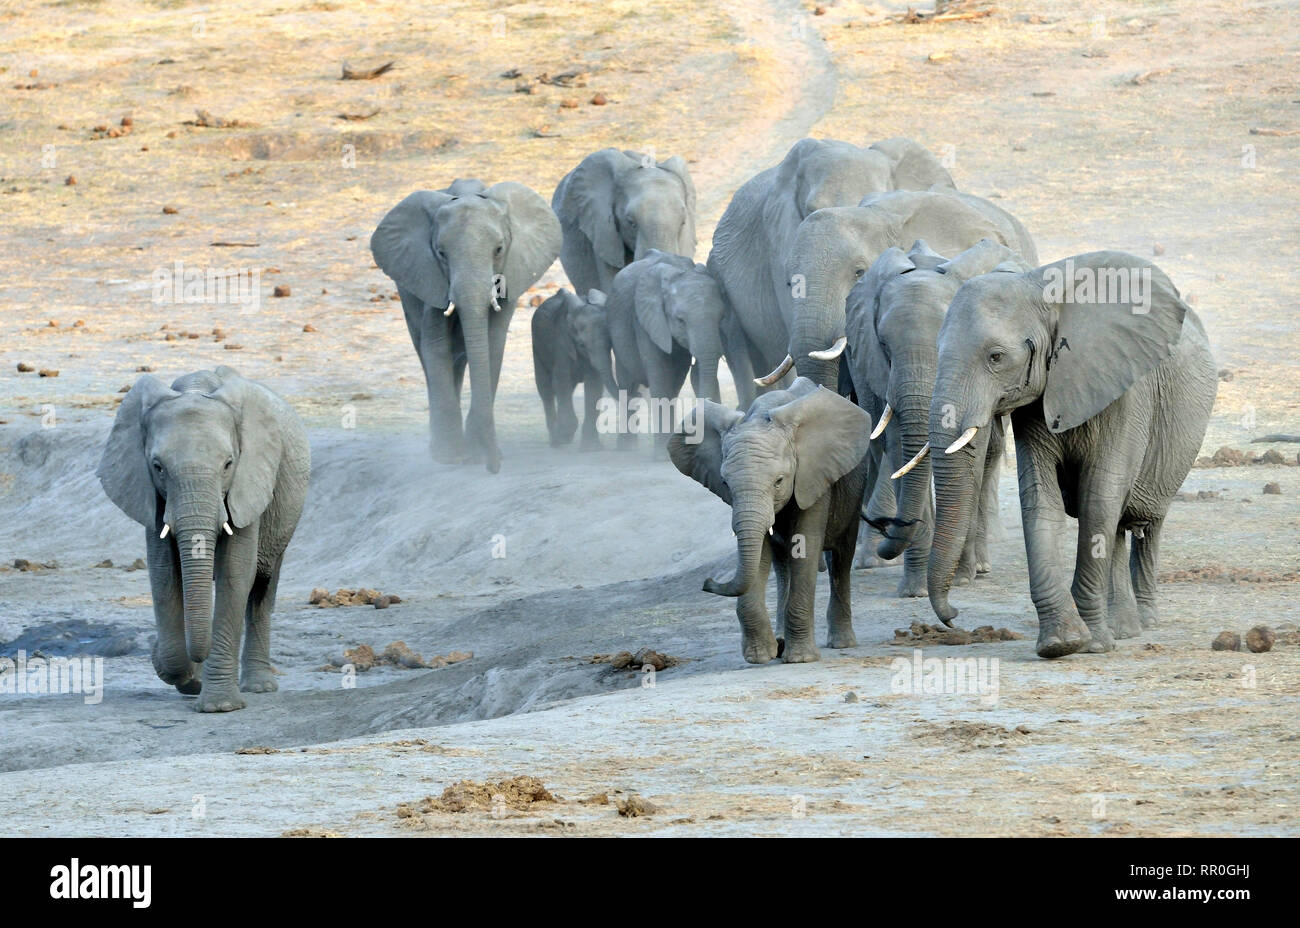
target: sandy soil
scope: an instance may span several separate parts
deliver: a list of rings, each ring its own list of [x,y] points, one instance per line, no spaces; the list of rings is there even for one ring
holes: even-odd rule
[[[1300,467],[1284,464],[1194,469],[1170,517],[1163,553],[1163,626],[1109,655],[1037,661],[1012,473],[1004,474],[994,575],[953,593],[963,627],[1007,627],[1022,640],[923,649],[923,657],[997,657],[999,698],[891,692],[896,629],[934,620],[926,601],[893,599],[898,567],[855,574],[856,650],[824,653],[821,665],[746,667],[730,602],[698,592],[704,575],[726,571],[732,547],[726,507],[644,450],[587,454],[549,449],[532,383],[527,306],[516,314],[497,408],[505,463],[499,476],[428,463],[422,378],[388,282],[365,248],[373,223],[403,193],[463,176],[524,181],[544,193],[587,151],[613,144],[687,156],[700,192],[700,259],[732,190],[806,133],[864,142],[905,133],[948,155],[962,187],[1000,200],[1028,224],[1045,261],[1102,246],[1153,254],[1198,308],[1225,373],[1204,453],[1227,445],[1296,460],[1297,445],[1248,444],[1253,436],[1300,430],[1290,273],[1297,257],[1296,3],[1110,4],[1085,11],[1012,0],[984,19],[940,25],[870,25],[903,5],[740,3],[493,4],[465,0],[455,21],[401,4],[309,3],[271,13],[257,4],[63,3],[1,11],[0,90],[0,565],[22,558],[55,567],[0,571],[0,652],[107,653],[102,703],[72,695],[0,696],[0,815],[14,834],[536,833],[863,834],[1294,834],[1300,728],[1296,725]],[[273,634],[281,687],[230,716],[203,716],[152,675],[150,610],[140,531],[106,501],[92,474],[120,389],[148,365],[164,377],[223,362],[280,390],[310,423],[314,461],[311,498],[286,563]],[[260,269],[261,310],[151,303],[151,274],[174,263]],[[460,780],[492,781],[536,776],[561,802],[398,815]],[[471,650],[473,659],[435,670],[372,669],[349,688],[329,664],[348,647],[401,640],[427,657]],[[390,609],[309,606],[311,589],[366,586],[402,596]],[[646,681],[590,658],[645,646],[684,660]],[[1214,635],[1262,623],[1280,630],[1269,654],[1211,652]],[[341,63],[398,66],[373,82],[338,81]],[[198,110],[252,124],[228,129],[185,126]],[[624,818],[616,804],[641,794],[661,811]],[[517,83],[577,69],[583,87]],[[536,290],[543,296],[564,279],[557,263]]]

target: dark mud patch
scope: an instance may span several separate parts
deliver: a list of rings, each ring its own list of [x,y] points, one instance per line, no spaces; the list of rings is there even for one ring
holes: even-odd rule
[[[922,644],[955,645],[1021,640],[1024,636],[1004,628],[995,628],[991,625],[981,626],[969,631],[964,629],[930,625],[913,621],[908,629],[896,629],[892,640],[887,643],[894,645],[915,645]]]
[[[339,159],[348,151],[357,156],[377,155],[396,150],[418,150],[433,154],[454,147],[458,142],[445,134],[427,131],[415,132],[372,131],[368,132],[315,133],[305,132],[246,132],[214,139],[203,144],[202,149],[206,152],[239,161],[256,160],[289,161],[331,161]]]
[[[11,641],[0,643],[0,656],[13,656],[19,651],[25,652],[29,657],[37,654],[62,657],[80,656],[118,657],[136,653],[148,653],[139,640],[139,633],[114,623],[91,623],[78,618],[32,626]]]

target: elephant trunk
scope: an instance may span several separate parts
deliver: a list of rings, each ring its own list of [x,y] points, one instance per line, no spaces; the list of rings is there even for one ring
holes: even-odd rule
[[[195,664],[205,660],[211,649],[214,592],[213,587],[214,562],[218,537],[218,524],[225,519],[217,476],[181,481],[168,493],[168,506],[181,568],[185,636],[188,656]]]
[[[930,497],[930,473],[928,456],[901,478],[898,496],[898,507],[895,522],[891,524],[877,550],[878,556],[888,559],[896,558],[909,546],[916,534]],[[920,381],[899,385],[893,392],[896,401],[890,404],[894,412],[895,433],[899,436],[900,459],[894,466],[901,466],[915,457],[929,440],[928,420],[931,383]]]
[[[493,407],[495,387],[492,369],[490,345],[490,317],[494,295],[492,284],[488,283],[475,286],[453,286],[452,292],[464,339],[471,394],[466,423],[467,440],[482,452],[487,470],[492,473],[499,472],[501,455],[496,441]]]
[[[748,592],[756,578],[765,536],[772,523],[772,502],[759,494],[733,499],[733,510],[732,525],[737,538],[737,568],[732,580],[721,582],[711,579],[706,580],[703,587],[704,591],[727,597],[739,597]]]
[[[718,354],[710,356],[697,358],[698,378],[700,397],[709,399],[715,402],[721,403],[721,396],[718,378],[718,369],[719,363]]]
[[[961,408],[947,398],[955,394],[936,389],[931,406],[930,429],[931,458],[936,500],[934,534],[928,564],[928,592],[931,604],[937,616],[948,625],[958,612],[949,604],[948,597],[976,507],[976,491],[979,462],[978,442],[972,442],[949,455],[945,452],[960,432],[944,424],[945,410]]]
[[[797,373],[831,390],[838,390],[840,361],[838,356],[818,358],[813,353],[827,354],[844,347],[837,341],[845,335],[845,305],[848,293],[837,288],[810,285],[804,299],[796,301],[789,352],[795,363]]]

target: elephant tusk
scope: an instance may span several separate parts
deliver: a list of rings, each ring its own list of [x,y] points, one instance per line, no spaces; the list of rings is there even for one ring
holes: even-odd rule
[[[886,426],[891,419],[893,414],[892,407],[887,403],[881,416],[873,430],[869,436],[871,440],[876,440],[883,432]]]
[[[443,312],[444,317],[450,317],[454,313],[455,309],[455,304],[449,304],[448,308]]]
[[[951,454],[966,446],[975,436],[978,430],[978,427],[973,426],[969,428],[955,441],[945,450],[945,454]]]
[[[776,382],[786,375],[794,365],[794,361],[791,355],[787,354],[784,360],[770,373],[764,377],[754,379],[755,384],[761,386],[769,386]]]
[[[233,536],[233,531],[228,521],[222,523],[222,527],[226,534]]]
[[[891,475],[891,479],[896,479],[906,475],[918,465],[927,455],[930,447],[928,442],[910,461]]]
[[[170,531],[170,525],[165,523],[163,528],[160,533],[159,537],[161,541],[161,539],[165,539],[168,535]]]
[[[491,296],[491,304],[494,311],[500,311],[502,307],[495,293]]]
[[[828,348],[823,350],[810,352],[809,357],[818,360],[832,360],[838,358],[843,352],[847,345],[847,340],[845,336],[841,336]]]

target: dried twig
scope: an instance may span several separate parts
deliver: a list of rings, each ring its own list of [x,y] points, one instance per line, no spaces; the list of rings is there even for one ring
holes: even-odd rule
[[[345,61],[342,66],[342,80],[372,80],[386,73],[395,66],[395,61],[390,61],[380,66],[372,69],[351,69]]]

